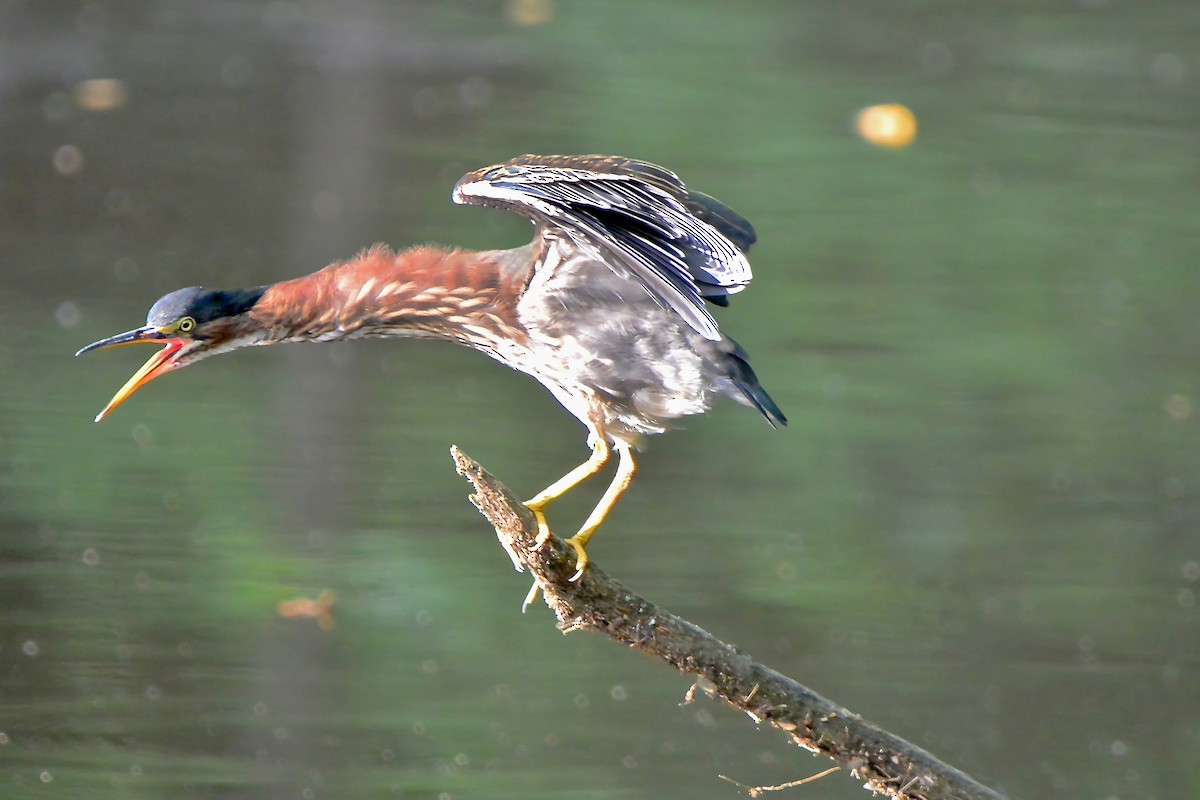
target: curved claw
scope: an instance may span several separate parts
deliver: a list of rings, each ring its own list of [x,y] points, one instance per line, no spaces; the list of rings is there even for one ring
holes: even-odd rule
[[[584,547],[588,537],[577,535],[565,540],[565,543],[571,546],[575,551],[577,559],[576,566],[576,572],[569,580],[576,583],[582,576],[588,564],[589,560]]]
[[[545,504],[537,504],[532,501],[527,501],[525,504],[534,515],[538,528],[538,533],[535,542],[539,548],[544,545],[549,538],[551,533],[548,523],[543,510]]]
[[[530,605],[535,601],[540,591],[540,585],[536,579],[535,579],[527,595],[522,604],[521,609],[522,613],[525,613]]]
[[[574,549],[577,558],[575,574],[569,580],[575,582],[581,578],[589,560],[584,547],[594,531],[585,529],[581,531],[574,536],[563,541]],[[541,504],[526,501],[525,505],[533,512],[538,525],[538,532],[535,542],[537,547],[542,547],[552,535]],[[536,583],[526,599],[523,607],[527,607],[536,597],[538,588]]]
[[[547,542],[552,534],[543,510],[546,503],[541,503],[531,500],[524,503],[534,515],[538,528],[538,532],[535,542],[536,546],[540,548]],[[526,612],[528,608],[536,599],[540,590],[540,584],[535,580],[521,606],[522,613]]]
[[[586,542],[591,537],[591,530],[576,535],[563,541],[572,547],[576,554],[576,571],[569,581],[576,582],[580,580],[589,562],[585,549]],[[536,547],[542,547],[551,536],[551,531],[542,509],[542,504],[527,502],[525,504],[533,513],[538,525],[538,534],[536,540]],[[522,605],[523,614],[536,599],[540,591],[540,584],[535,580]]]
[[[589,562],[584,545],[589,537],[577,535],[563,541],[573,548],[576,554],[576,572],[569,580],[574,583],[580,580]],[[533,584],[522,604],[522,614],[535,601],[541,589],[539,582],[535,579]],[[545,541],[539,530],[539,546]],[[539,526],[541,523],[541,512],[535,511],[539,518]],[[545,529],[546,537],[550,532]]]

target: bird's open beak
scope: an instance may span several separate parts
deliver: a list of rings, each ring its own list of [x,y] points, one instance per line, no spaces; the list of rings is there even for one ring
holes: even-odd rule
[[[122,403],[140,387],[162,374],[169,371],[174,360],[190,340],[178,337],[151,326],[145,326],[140,328],[95,342],[79,350],[76,356],[95,350],[141,343],[165,343],[164,347],[150,358],[117,392],[101,412],[96,416],[95,421],[99,422],[112,410]]]

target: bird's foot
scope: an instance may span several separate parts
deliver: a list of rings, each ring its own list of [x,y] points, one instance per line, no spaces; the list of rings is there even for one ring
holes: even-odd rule
[[[525,613],[529,606],[536,600],[541,588],[539,583],[536,578],[522,604],[521,609],[522,613]]]
[[[582,576],[589,562],[585,549],[586,542],[590,537],[590,533],[586,534],[582,532],[564,541],[574,549],[576,555],[576,572],[569,580],[576,583]]]
[[[564,540],[566,544],[570,545],[576,554],[576,571],[569,580],[574,583],[580,580],[589,562],[585,549],[586,542],[590,538],[590,534],[577,534],[571,538]],[[536,600],[541,588],[540,582],[535,580],[522,604],[522,614]]]
[[[564,542],[570,545],[576,554],[576,571],[569,580],[574,583],[580,580],[589,562],[585,549],[586,544],[594,531],[585,528]],[[552,534],[543,511],[544,504],[528,500],[525,504],[534,515],[539,529],[534,543],[539,548],[545,544]],[[535,580],[522,604],[522,613],[536,600],[541,589],[540,584]]]
[[[543,510],[545,504],[528,501],[524,504],[534,515],[537,523],[538,531],[535,541],[535,546],[539,548],[543,546],[551,536],[551,532]],[[535,579],[521,606],[523,614],[536,599],[540,591],[540,584]]]
[[[534,515],[538,528],[538,532],[535,543],[538,548],[544,545],[551,535],[550,529],[544,513],[542,504],[536,504],[531,501],[524,503]]]

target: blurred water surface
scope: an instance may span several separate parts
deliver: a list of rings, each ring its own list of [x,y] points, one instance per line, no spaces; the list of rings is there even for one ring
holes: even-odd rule
[[[462,172],[524,152],[613,152],[659,161],[756,223],[755,285],[719,315],[793,423],[780,433],[732,403],[651,444],[634,486],[590,550],[606,571],[776,667],[1016,797],[1193,797],[1200,793],[1200,583],[1196,226],[1200,180],[1200,21],[1188,3],[615,3],[180,2],[12,4],[0,12],[0,633],[0,795],[13,798],[733,797],[720,772],[752,785],[796,779],[825,766],[708,701],[680,707],[687,681],[595,637],[556,634],[543,608],[517,613],[526,587],[470,505],[446,451],[455,442],[528,495],[585,456],[582,428],[532,381],[448,344],[380,342],[240,351],[156,382],[98,426],[90,419],[147,353],[118,351],[71,359],[79,345],[138,325],[154,298],[181,285],[255,286],[308,272],[376,241],[505,247],[527,240],[524,220],[449,204],[449,187]],[[874,148],[853,132],[857,110],[881,102],[912,107],[920,132],[906,149]],[[276,615],[277,603],[334,591],[333,628]],[[552,507],[560,531],[584,516],[598,485]],[[860,798],[855,781],[833,776],[798,792]]]

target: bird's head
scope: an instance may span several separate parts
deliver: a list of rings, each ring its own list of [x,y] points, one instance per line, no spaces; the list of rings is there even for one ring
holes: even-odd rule
[[[248,314],[262,296],[266,288],[226,291],[191,287],[172,292],[162,297],[151,307],[144,326],[90,344],[78,351],[77,356],[93,350],[143,343],[164,345],[117,392],[96,418],[98,422],[142,386],[157,377],[195,362],[207,356],[261,341],[265,336],[265,329]]]

